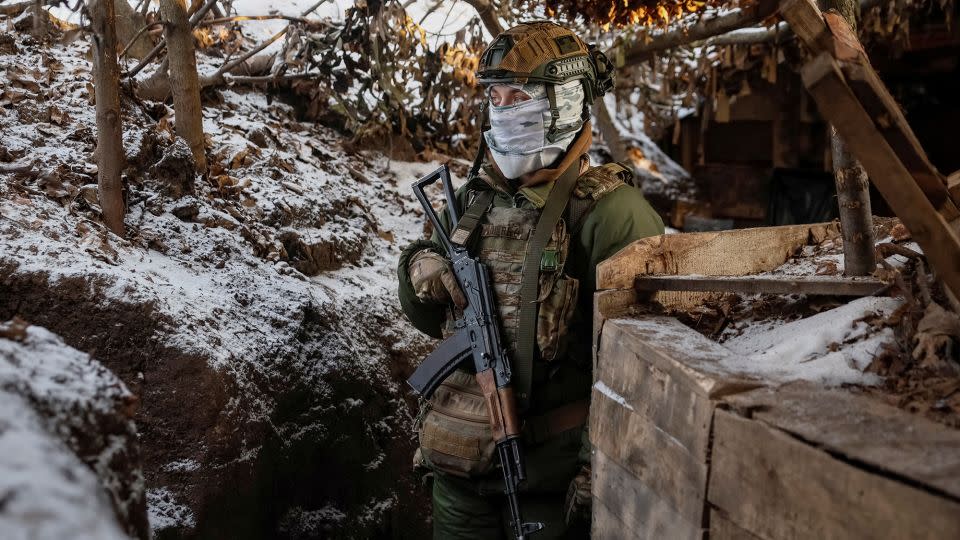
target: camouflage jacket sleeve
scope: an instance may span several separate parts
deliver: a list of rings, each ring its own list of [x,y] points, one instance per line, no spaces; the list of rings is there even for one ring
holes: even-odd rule
[[[403,310],[408,319],[417,329],[434,338],[441,338],[441,329],[445,319],[445,306],[441,305],[422,302],[416,295],[410,280],[408,269],[409,260],[417,253],[425,249],[440,253],[444,252],[441,246],[429,240],[418,240],[405,248],[400,255],[397,269],[399,281],[398,296]]]
[[[397,268],[399,284],[398,294],[402,309],[410,322],[419,330],[430,336],[438,339],[442,337],[441,330],[445,321],[447,306],[422,302],[416,295],[410,280],[408,269],[409,260],[418,252],[427,249],[446,256],[446,252],[435,233],[431,240],[418,240],[407,246],[401,253]],[[449,218],[444,205],[439,214],[440,220],[445,228],[449,230]],[[466,192],[465,187],[461,187],[456,194],[460,206],[462,207]]]

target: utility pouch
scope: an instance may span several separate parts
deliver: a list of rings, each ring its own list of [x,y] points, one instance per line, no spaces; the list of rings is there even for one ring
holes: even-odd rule
[[[423,459],[431,468],[454,475],[467,478],[483,475],[491,470],[494,464],[495,444],[491,432],[486,404],[479,385],[473,375],[462,371],[456,371],[439,385],[428,405],[419,429],[420,451]]]
[[[539,299],[540,303],[537,319],[537,342],[540,352],[540,358],[547,363],[563,356],[563,339],[567,334],[575,309],[578,296],[579,282],[575,279],[565,275],[560,276],[542,276],[550,287],[543,290],[547,293],[544,298]]]

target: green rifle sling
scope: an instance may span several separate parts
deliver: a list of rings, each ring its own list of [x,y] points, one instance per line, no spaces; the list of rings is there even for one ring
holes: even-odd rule
[[[485,190],[478,193],[476,198],[461,217],[450,237],[453,242],[466,247],[483,216],[489,208],[494,198],[494,190]]]
[[[517,344],[517,353],[514,362],[512,379],[520,409],[525,410],[529,404],[532,381],[533,367],[536,339],[538,304],[537,305],[539,277],[542,254],[567,205],[580,171],[580,160],[577,160],[564,171],[550,192],[527,247],[522,269]]]

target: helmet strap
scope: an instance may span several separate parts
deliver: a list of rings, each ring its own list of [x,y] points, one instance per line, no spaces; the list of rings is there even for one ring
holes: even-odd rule
[[[489,113],[487,109],[485,101],[481,101],[480,107],[481,117],[480,127],[481,127],[479,148],[472,166],[468,174],[468,181],[473,179],[478,176],[487,149],[486,138],[483,134],[489,127]]]

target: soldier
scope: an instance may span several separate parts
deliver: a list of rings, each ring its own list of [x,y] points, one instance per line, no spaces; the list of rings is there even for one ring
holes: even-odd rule
[[[591,144],[590,105],[612,86],[612,65],[601,53],[567,29],[548,21],[517,25],[498,36],[482,54],[477,78],[486,89],[489,126],[485,120],[479,153],[465,185],[457,191],[461,220],[450,232],[488,266],[495,291],[501,331],[514,368],[518,402],[522,415],[527,474],[519,499],[526,519],[547,524],[536,538],[573,538],[587,536],[590,514],[575,511],[589,501],[589,444],[585,432],[592,378],[591,340],[592,302],[597,264],[637,239],[664,233],[662,221],[637,189],[627,184],[632,172],[618,163],[590,168],[588,153]],[[484,402],[476,380],[465,368],[442,383],[420,416],[418,461],[433,470],[434,538],[503,538],[510,529],[502,495],[503,481],[499,475]],[[420,330],[439,339],[452,330],[451,322],[465,301],[441,246],[433,241],[418,241],[404,249],[399,262],[399,297],[407,317]],[[529,363],[530,380],[517,380],[518,365]]]

